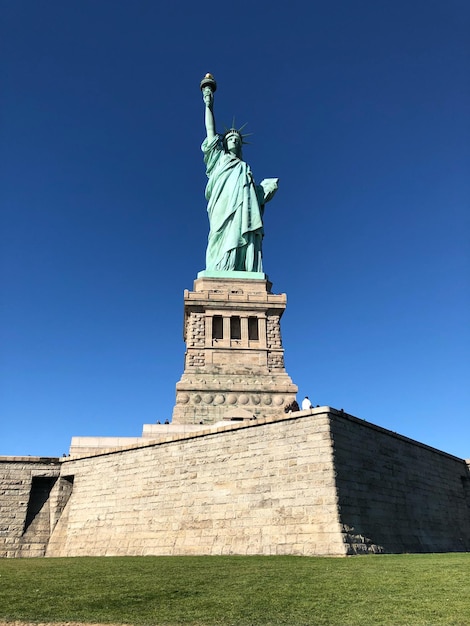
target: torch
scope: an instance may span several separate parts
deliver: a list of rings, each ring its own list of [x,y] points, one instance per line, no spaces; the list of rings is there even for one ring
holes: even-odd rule
[[[210,109],[212,106],[213,95],[217,88],[217,84],[213,76],[208,72],[201,81],[200,86],[203,96],[203,100]]]

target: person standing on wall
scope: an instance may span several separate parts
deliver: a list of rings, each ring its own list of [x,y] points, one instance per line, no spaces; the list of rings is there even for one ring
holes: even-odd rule
[[[310,401],[307,395],[305,397],[302,402],[302,410],[309,410],[313,408],[313,406]]]

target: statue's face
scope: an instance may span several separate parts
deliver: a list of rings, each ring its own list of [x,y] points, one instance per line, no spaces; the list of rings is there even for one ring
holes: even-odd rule
[[[241,139],[238,134],[233,133],[225,137],[225,142],[227,151],[238,156],[241,154]]]

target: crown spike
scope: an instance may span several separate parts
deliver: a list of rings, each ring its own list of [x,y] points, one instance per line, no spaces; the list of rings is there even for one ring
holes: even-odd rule
[[[253,135],[253,133],[247,133],[243,134],[242,131],[247,125],[247,123],[243,124],[238,130],[235,126],[235,116],[233,116],[232,127],[228,129],[224,124],[225,131],[223,135],[224,141],[229,134],[235,134],[239,135],[242,144],[248,144],[250,143],[245,141],[245,137]]]

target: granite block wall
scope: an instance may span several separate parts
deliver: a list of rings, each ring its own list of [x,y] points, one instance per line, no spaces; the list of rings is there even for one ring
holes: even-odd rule
[[[170,436],[167,441],[142,442],[120,450],[78,458],[46,459],[0,457],[0,556],[161,555],[218,554],[248,554],[343,555],[370,552],[429,552],[470,550],[470,485],[469,468],[467,462],[325,406],[318,409]]]
[[[256,425],[222,428],[215,431],[177,437],[172,441],[79,460],[64,460],[61,469],[74,477],[73,493],[52,535],[46,556],[180,554],[345,554],[345,549],[339,525],[328,416],[324,413],[315,416],[259,421]]]
[[[57,499],[53,492],[59,476],[60,468],[59,460],[55,458],[23,457],[0,457],[0,557],[35,556],[44,556],[53,523],[53,511],[50,503]]]
[[[380,550],[389,553],[470,551],[470,477],[468,465],[465,461],[353,417],[334,412],[331,422],[339,513],[349,554]]]

